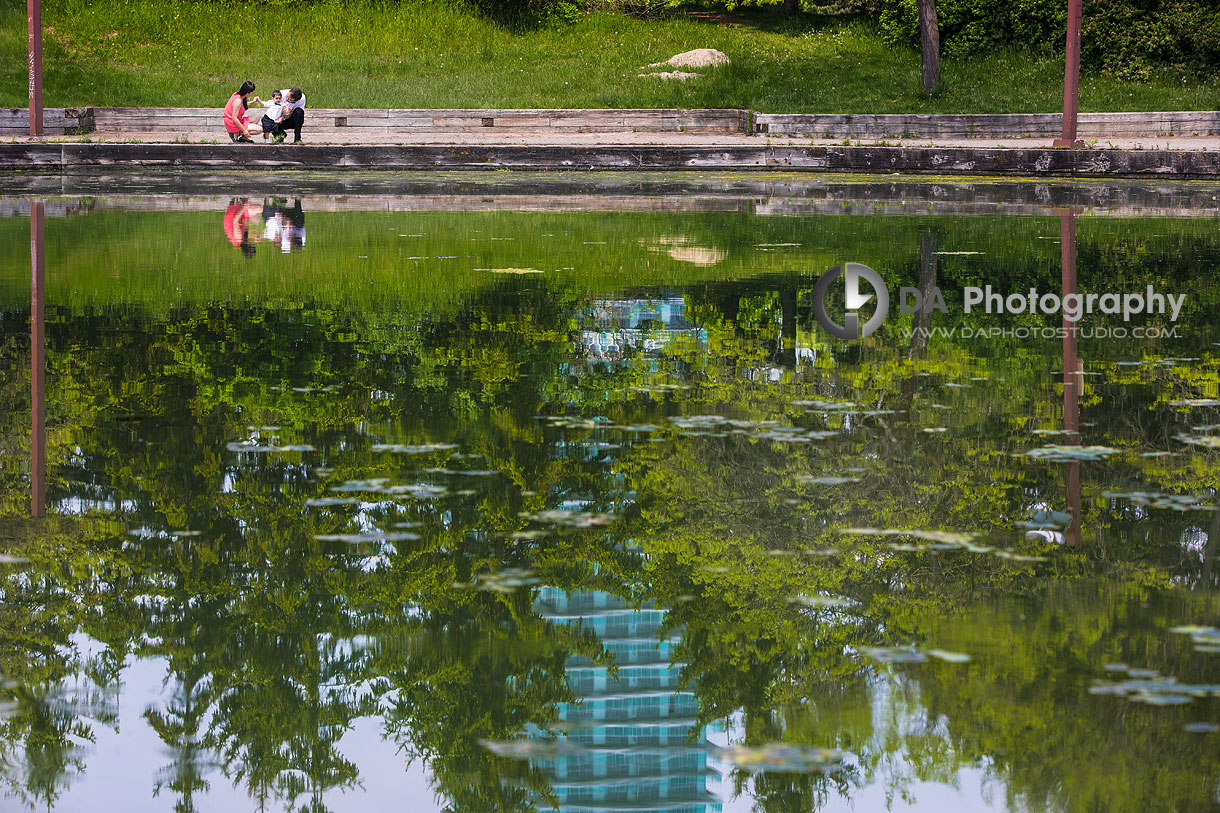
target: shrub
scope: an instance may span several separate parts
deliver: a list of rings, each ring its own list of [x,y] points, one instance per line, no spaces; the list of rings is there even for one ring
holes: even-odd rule
[[[1084,0],[1082,31],[1082,61],[1085,66],[1132,78],[1147,78],[1152,66],[1172,66],[1183,70],[1214,72],[1220,53],[1220,0]],[[942,48],[947,56],[967,56],[1007,44],[1063,52],[1066,30],[1066,0],[937,0]],[[918,45],[919,39],[916,0],[855,0],[875,13],[885,37],[891,42]]]
[[[533,25],[547,21],[564,20],[573,20],[580,12],[581,8],[577,0],[466,0],[471,7],[491,18],[510,25]]]

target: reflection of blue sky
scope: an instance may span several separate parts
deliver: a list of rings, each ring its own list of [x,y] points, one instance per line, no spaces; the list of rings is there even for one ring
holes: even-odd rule
[[[117,729],[107,724],[92,724],[97,744],[82,744],[88,755],[86,771],[73,777],[70,786],[55,806],[56,813],[96,813],[98,799],[124,799],[125,809],[141,813],[167,810],[173,796],[167,789],[158,799],[146,795],[158,772],[172,757],[142,715],[147,706],[164,708],[171,689],[162,683],[168,667],[163,658],[129,659],[122,673],[123,695],[117,709]],[[898,748],[877,770],[869,783],[853,789],[849,798],[833,795],[818,813],[870,813],[874,811],[979,811],[1008,809],[1005,785],[984,766],[961,767],[950,778],[951,783],[918,778],[919,770],[906,756],[906,748]],[[396,745],[382,739],[380,718],[361,718],[340,740],[337,750],[360,765],[362,789],[344,794],[336,790],[324,794],[328,808],[336,813],[379,810],[442,811],[446,801],[436,796],[430,771],[419,760],[407,766]],[[868,747],[872,751],[900,731],[918,735],[925,714],[916,696],[901,701],[901,695],[917,690],[894,677],[880,680],[874,697],[875,737]],[[638,809],[754,813],[756,803],[748,791],[736,797],[726,767],[712,758],[703,763],[712,771],[692,777],[705,793],[689,807],[668,808],[641,802]],[[211,787],[194,798],[200,813],[228,813],[252,809],[248,795],[217,770],[205,774]],[[714,725],[704,729],[705,740],[719,746],[740,740],[740,720],[731,720],[726,730]],[[652,671],[658,678],[677,673],[677,665],[668,664],[672,645],[658,643],[654,635],[647,646],[667,663]],[[73,641],[86,653],[101,646],[79,637]],[[688,720],[675,742],[687,747]],[[583,662],[573,658],[568,672],[578,674]],[[644,657],[647,647],[638,650],[636,658]]]
[[[928,813],[1026,810],[1020,804],[1010,807],[1005,782],[995,775],[987,763],[946,768],[941,762],[953,763],[957,756],[948,732],[949,721],[942,717],[931,719],[920,698],[918,684],[895,672],[878,675],[871,683],[873,736],[858,750],[866,758],[880,756],[879,762],[870,769],[860,767],[860,759],[853,755],[846,760],[865,778],[858,784],[852,783],[847,796],[832,791],[817,813],[871,813],[875,811]],[[750,779],[739,796],[735,792],[728,765],[714,762],[724,778],[720,783],[709,783],[709,787],[722,801],[722,813],[758,813]],[[709,739],[719,747],[744,741],[744,722],[739,711],[722,726],[709,726]],[[939,755],[935,765],[911,755],[915,739],[922,743],[920,751]]]
[[[171,809],[175,794],[166,787],[157,799],[150,795],[159,771],[174,758],[142,715],[147,707],[167,709],[174,688],[163,681],[169,666],[163,658],[128,659],[122,672],[122,695],[115,724],[90,723],[97,743],[81,743],[88,756],[85,771],[72,776],[70,785],[54,806],[55,813],[99,813],[99,799],[123,799],[123,810],[135,813],[157,813]],[[324,794],[325,803],[332,813],[360,813],[371,810],[439,811],[445,808],[434,789],[430,772],[420,761],[407,765],[396,744],[383,740],[380,718],[360,718],[340,740],[336,750],[360,764],[360,789],[346,793],[335,789]],[[210,787],[194,796],[197,813],[236,813],[258,808],[242,787],[216,768],[204,773]],[[78,635],[72,642],[85,655],[103,650],[104,646]],[[0,810],[23,810],[15,799],[0,797]],[[268,810],[284,809],[278,804]]]

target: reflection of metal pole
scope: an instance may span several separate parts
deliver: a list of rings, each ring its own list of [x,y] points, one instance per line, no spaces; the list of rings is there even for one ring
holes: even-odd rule
[[[1073,147],[1082,145],[1077,140],[1077,124],[1079,101],[1079,85],[1082,9],[1082,0],[1068,0],[1068,11],[1065,66],[1064,107],[1062,126],[1062,137],[1054,141],[1054,146]]]
[[[1064,428],[1068,433],[1066,437],[1068,445],[1078,445],[1080,441],[1079,430],[1079,400],[1083,379],[1078,353],[1078,340],[1076,332],[1076,323],[1069,321],[1065,315],[1061,323],[1064,329],[1063,346],[1064,370],[1063,390],[1064,406]],[[1076,214],[1072,209],[1059,210],[1061,225],[1062,295],[1076,294]],[[1065,480],[1067,505],[1072,518],[1065,532],[1065,541],[1070,547],[1081,544],[1081,500],[1080,461],[1066,463]]]
[[[45,351],[44,318],[45,295],[44,284],[45,269],[44,250],[44,202],[31,200],[30,208],[31,294],[31,514],[36,517],[43,517],[45,509]]]
[[[42,68],[42,41],[41,0],[27,0],[28,26],[28,63],[29,85],[29,120],[31,137],[43,135]]]

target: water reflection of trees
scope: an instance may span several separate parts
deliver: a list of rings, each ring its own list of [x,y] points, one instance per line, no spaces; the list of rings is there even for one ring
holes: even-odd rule
[[[1060,417],[1053,371],[1056,354],[981,362],[959,347],[936,346],[912,357],[873,342],[846,355],[820,344],[821,369],[798,363],[790,350],[811,333],[801,282],[759,283],[688,295],[688,306],[716,353],[671,351],[568,379],[575,301],[568,292],[538,288],[477,301],[453,319],[422,320],[249,309],[182,309],[136,328],[108,314],[52,309],[49,342],[51,504],[85,515],[16,527],[7,542],[30,563],[8,573],[0,622],[0,666],[10,710],[0,723],[12,787],[30,804],[50,804],[85,763],[90,726],[109,720],[107,699],[127,654],[165,660],[171,700],[145,714],[171,755],[155,786],[190,811],[216,765],[260,802],[322,809],[326,791],[356,786],[360,773],[337,744],[356,719],[376,715],[407,758],[423,759],[454,809],[525,809],[532,791],[546,797],[545,776],[527,764],[495,759],[477,744],[552,720],[556,704],[571,700],[563,665],[573,652],[600,658],[595,638],[537,618],[528,589],[505,595],[453,587],[488,569],[537,568],[551,585],[595,587],[629,597],[646,590],[683,632],[684,677],[697,691],[703,723],[742,714],[743,736],[753,744],[778,739],[845,748],[861,757],[852,772],[823,777],[763,776],[749,786],[764,809],[815,809],[827,796],[891,771],[897,751],[910,763],[892,785],[948,777],[986,755],[1014,798],[1051,808],[1110,794],[1101,771],[1081,771],[1073,753],[1108,753],[1128,767],[1130,803],[1183,797],[1214,765],[1174,766],[1190,745],[1148,709],[1135,710],[1140,736],[1171,763],[1157,772],[1121,743],[1129,721],[1087,694],[1088,666],[1112,657],[1172,670],[1181,653],[1152,650],[1167,623],[1191,612],[1193,598],[1177,596],[1142,616],[1140,606],[1171,580],[1214,586],[1210,558],[1182,559],[1180,540],[1199,517],[1156,516],[1086,499],[1083,554],[1024,566],[976,556],[895,553],[879,541],[846,543],[832,530],[849,524],[1003,533],[1036,502],[1062,500],[1061,471],[1001,457],[1015,428]],[[371,499],[360,515],[378,526],[420,521],[419,535],[376,563],[318,535],[351,530],[352,508],[314,509],[305,503],[343,481],[387,475],[408,482],[445,458],[388,461],[368,449],[379,440],[457,441],[499,474],[441,502]],[[784,447],[745,438],[671,438],[662,443],[539,425],[534,415],[558,409],[631,423],[678,412],[787,420],[840,435],[815,447]],[[1085,386],[1080,409],[1115,444],[1157,444],[1184,420],[1162,404],[1185,383],[1171,370],[1143,370],[1135,382],[1117,368]],[[948,714],[949,727],[894,728],[874,714],[878,677],[872,664],[843,654],[848,647],[911,640],[982,654],[963,672],[938,667],[890,679],[921,715]],[[599,530],[513,540],[525,513],[575,496],[594,505],[611,505],[634,491],[609,539]],[[1109,466],[1085,490],[1215,485],[1205,457]],[[786,406],[796,396],[847,400],[900,412],[852,418]],[[313,452],[226,452],[226,445],[255,435],[313,446]],[[982,371],[1007,379],[1002,401],[949,388]],[[855,610],[797,608],[788,600],[797,593],[843,594],[860,602]],[[793,477],[841,472],[865,467],[859,485],[797,489]],[[4,448],[17,449],[28,427],[14,394],[5,394]],[[680,394],[631,391],[658,377],[695,387]],[[1099,574],[1126,586],[1105,600],[1088,594]],[[103,647],[103,655],[83,655],[71,641],[79,631]],[[951,418],[953,432],[933,442],[920,429]],[[807,556],[798,551],[847,545],[851,555]],[[1152,404],[1157,426],[1132,421],[1142,404]],[[29,362],[6,343],[6,370]],[[6,478],[5,504],[15,504],[19,479]],[[1023,602],[1040,627],[1032,631],[1018,617]],[[642,558],[619,544],[630,538],[649,554]],[[930,409],[940,400],[956,404],[951,416]]]

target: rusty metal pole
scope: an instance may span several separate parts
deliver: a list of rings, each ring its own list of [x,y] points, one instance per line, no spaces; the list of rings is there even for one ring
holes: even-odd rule
[[[1064,316],[1062,320],[1064,372],[1063,387],[1064,415],[1063,421],[1067,445],[1080,445],[1079,403],[1083,381],[1078,350],[1078,339],[1075,322],[1070,321]],[[1076,211],[1069,209],[1059,210],[1061,225],[1062,297],[1076,293]],[[1081,545],[1081,514],[1082,510],[1080,461],[1073,461],[1066,464],[1065,479],[1066,502],[1072,518],[1064,533],[1066,545],[1074,547]]]
[[[1082,0],[1068,0],[1068,11],[1065,64],[1064,105],[1061,137],[1053,142],[1054,146],[1072,148],[1084,145],[1077,139],[1077,128],[1079,101],[1079,86],[1082,10]]]
[[[45,286],[44,202],[31,199],[30,206],[31,299],[31,454],[30,469],[31,491],[31,514],[35,517],[43,517],[45,510],[45,466],[46,462],[45,429]]]
[[[27,0],[28,24],[28,62],[29,84],[29,114],[30,136],[43,136],[42,59],[42,41],[41,0]]]

